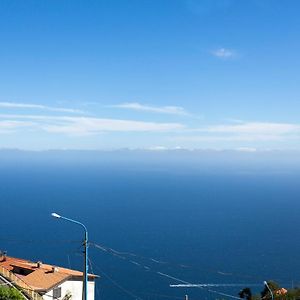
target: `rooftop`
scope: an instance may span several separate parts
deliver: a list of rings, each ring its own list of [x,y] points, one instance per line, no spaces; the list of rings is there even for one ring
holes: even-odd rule
[[[3,267],[13,273],[28,285],[35,291],[47,291],[58,285],[64,281],[69,280],[82,280],[83,273],[79,271],[70,269],[47,264],[40,262],[33,262],[28,260],[6,256],[2,256],[0,259],[0,267]],[[89,274],[87,278],[91,281],[98,277],[97,275]]]

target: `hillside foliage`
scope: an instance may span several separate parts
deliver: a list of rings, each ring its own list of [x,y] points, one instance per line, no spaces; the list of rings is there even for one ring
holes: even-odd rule
[[[0,300],[24,300],[24,298],[21,293],[17,290],[13,288],[5,286],[0,286]]]
[[[268,281],[268,285],[271,290],[273,294],[274,300],[300,300],[300,288],[296,287],[296,288],[285,290],[284,288],[282,293],[282,289],[276,282],[272,281]],[[272,300],[272,296],[269,290],[265,285],[263,289],[260,294],[261,295],[252,295],[251,289],[247,287],[240,291],[238,295],[241,299],[250,300]]]

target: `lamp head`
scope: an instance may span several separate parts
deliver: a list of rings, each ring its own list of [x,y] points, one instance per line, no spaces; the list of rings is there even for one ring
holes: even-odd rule
[[[61,218],[61,216],[56,213],[52,213],[51,216],[55,218]]]

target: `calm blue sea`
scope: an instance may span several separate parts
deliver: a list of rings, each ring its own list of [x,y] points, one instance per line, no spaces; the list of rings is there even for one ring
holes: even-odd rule
[[[227,297],[202,289],[169,288],[169,284],[182,283],[174,278],[192,283],[262,284],[253,291],[260,292],[263,281],[272,279],[287,287],[300,284],[300,239],[298,231],[300,227],[300,168],[292,164],[279,163],[246,157],[242,160],[216,158],[208,160],[178,159],[167,156],[151,157],[146,155],[141,159],[134,159],[135,155],[121,159],[97,153],[97,158],[81,159],[84,154],[53,153],[46,155],[35,153],[28,155],[2,153],[0,159],[0,249],[8,251],[8,255],[80,269],[82,265],[81,241],[83,233],[80,227],[49,217],[52,211],[81,221],[88,227],[91,241],[90,254],[92,271],[102,277],[97,282],[97,300],[136,299],[182,299],[186,293],[193,299],[222,299]],[[237,296],[240,287],[228,288],[217,287],[216,291]],[[126,253],[118,254],[96,248],[94,244],[105,246]]]

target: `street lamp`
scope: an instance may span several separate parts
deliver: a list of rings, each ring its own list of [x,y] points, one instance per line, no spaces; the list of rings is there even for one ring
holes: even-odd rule
[[[273,293],[268,284],[267,281],[264,281],[264,285],[266,286],[269,291],[271,295],[272,300],[274,300],[274,298]]]
[[[88,280],[88,233],[87,229],[84,224],[75,220],[62,216],[56,213],[51,213],[52,217],[59,219],[62,219],[79,225],[84,228],[85,233],[84,240],[84,268],[83,287],[82,298],[83,300],[87,300]]]

